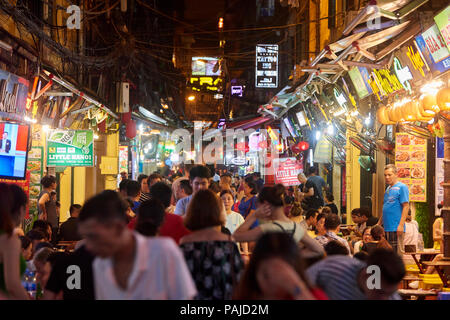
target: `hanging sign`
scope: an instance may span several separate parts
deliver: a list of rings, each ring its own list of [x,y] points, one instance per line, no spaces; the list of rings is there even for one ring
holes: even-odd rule
[[[88,167],[93,166],[94,150],[93,131],[89,130],[53,130],[48,133],[47,140],[47,166],[52,167],[60,166],[79,167]]]
[[[443,11],[434,17],[434,19],[439,30],[448,49],[450,50],[450,6],[447,6]]]
[[[41,184],[41,180],[43,176],[43,169],[44,151],[43,147],[32,147],[30,152],[28,154],[27,169],[30,173],[30,187],[29,200],[30,208],[29,212],[32,217],[37,216],[38,198],[42,188]]]
[[[278,45],[256,45],[256,73],[255,77],[256,81],[256,88],[278,88]]]
[[[404,45],[396,54],[396,57],[400,62],[402,66],[407,67],[411,75],[411,79],[407,82],[416,83],[420,82],[425,79],[429,72],[429,68],[413,40],[411,40]]]
[[[300,183],[297,178],[298,174],[303,172],[303,164],[294,157],[290,157],[288,158],[277,158],[273,159],[274,163],[275,181],[276,184],[280,183],[286,186],[292,186],[299,185]]]
[[[405,133],[396,133],[396,140],[395,163],[397,169],[397,173],[400,182],[401,182],[408,186],[410,195],[408,199],[412,202],[426,202],[427,163],[427,140]]]
[[[128,146],[119,146],[119,173],[126,172],[128,173],[129,172],[128,167],[128,158],[129,160]]]
[[[408,67],[407,66],[403,66],[399,59],[396,57],[394,57],[393,62],[393,68],[396,75],[403,87],[410,93],[411,93],[411,86],[409,82],[409,81],[413,79],[413,77]]]
[[[192,76],[190,79],[190,87],[193,91],[197,91],[216,92],[220,91],[223,81],[219,76]]]
[[[443,187],[444,179],[444,139],[437,137],[436,140],[436,167],[435,190],[436,212],[435,210],[436,216],[439,212],[439,209],[437,209],[437,204],[442,203],[444,199],[444,191]]]
[[[450,52],[444,42],[443,38],[440,33],[438,28],[435,24],[423,33],[415,38],[417,45],[428,65],[435,73],[442,73],[450,69]]]
[[[397,76],[387,69],[373,69],[372,74],[369,80],[369,84],[375,94],[380,101],[383,96],[387,96],[390,94],[403,89],[403,87]]]
[[[363,69],[359,67],[354,67],[350,69],[348,73],[356,91],[359,98],[362,99],[366,97],[372,92],[370,86],[366,86],[367,80],[365,81],[361,73],[360,69]]]

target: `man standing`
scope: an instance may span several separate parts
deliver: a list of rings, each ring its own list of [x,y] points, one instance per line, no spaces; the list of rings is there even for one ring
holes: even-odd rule
[[[56,178],[52,176],[47,175],[42,178],[41,182],[43,189],[40,194],[38,198],[38,207],[39,219],[47,221],[51,224],[53,231],[54,236],[58,233],[59,221],[59,217],[57,213],[56,203],[55,199],[51,197],[51,192],[56,190],[57,185]]]
[[[306,182],[305,186],[304,195],[306,199],[307,204],[309,208],[319,209],[319,208],[324,206],[323,189],[327,188],[326,184],[323,178],[317,175],[317,169],[313,167],[310,170],[310,174]]]
[[[81,240],[81,238],[78,232],[78,217],[81,210],[81,205],[77,204],[72,204],[69,210],[70,214],[70,218],[61,225],[59,235],[59,241],[77,241]]]
[[[0,150],[3,152],[9,153],[9,152],[11,148],[11,140],[8,139],[8,132],[4,132],[1,140],[0,141]]]
[[[189,173],[189,179],[193,190],[193,194],[186,197],[178,201],[174,213],[181,216],[182,216],[186,213],[188,205],[193,196],[197,191],[201,190],[205,190],[209,188],[209,180],[211,177],[211,171],[207,167],[202,165],[199,165],[192,168]]]
[[[409,210],[409,189],[405,184],[398,182],[397,169],[394,165],[390,164],[386,166],[384,171],[385,181],[388,186],[385,192],[384,196],[383,209],[382,214],[377,225],[383,225],[386,233],[386,238],[395,252],[401,253],[403,250],[403,237],[405,225],[405,221]]]

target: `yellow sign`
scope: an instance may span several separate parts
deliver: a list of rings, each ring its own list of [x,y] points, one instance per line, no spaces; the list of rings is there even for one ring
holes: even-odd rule
[[[374,69],[372,73],[372,77],[369,81],[369,85],[370,85],[373,91],[377,96],[381,101],[380,94],[386,96],[392,93],[403,89],[403,87],[396,75],[392,74],[389,69]]]
[[[425,63],[420,55],[420,54],[418,51],[414,52],[414,50],[412,46],[408,46],[407,48],[407,52],[406,54],[411,62],[415,70],[419,71],[422,76],[425,77],[425,74],[424,69]]]
[[[219,87],[223,84],[223,79],[219,77],[215,76],[200,76],[198,77],[191,77],[190,80],[190,85],[192,86],[192,90],[196,91],[200,91],[203,90],[216,92],[219,91]]]

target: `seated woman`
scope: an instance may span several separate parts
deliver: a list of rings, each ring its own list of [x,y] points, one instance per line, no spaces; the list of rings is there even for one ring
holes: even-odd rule
[[[240,242],[257,241],[261,235],[271,232],[284,232],[290,235],[296,243],[300,243],[307,248],[305,251],[305,256],[312,257],[325,255],[322,247],[310,237],[306,233],[304,229],[297,223],[291,220],[284,214],[283,201],[282,197],[285,191],[283,185],[278,184],[272,187],[264,187],[261,191],[258,197],[258,205],[257,209],[249,214],[243,224],[233,234],[236,240]],[[265,220],[266,223],[262,223],[254,229],[249,229],[257,219]]]
[[[239,300],[261,300],[265,299],[276,300],[282,299],[317,300],[327,300],[326,296],[320,289],[316,289],[311,286],[304,273],[305,269],[305,263],[296,243],[291,236],[283,232],[273,232],[265,234],[258,240],[248,266],[245,271],[240,282],[235,291],[233,298]]]
[[[238,247],[233,241],[232,237],[221,232],[221,228],[225,223],[226,218],[221,201],[217,195],[213,191],[207,190],[200,190],[195,194],[190,202],[184,222],[186,226],[192,233],[180,239],[180,247],[183,253],[192,276],[197,288],[198,293],[196,297],[197,300],[226,300],[231,299],[234,285],[239,279],[244,266]]]
[[[361,250],[366,252],[370,255],[375,249],[381,248],[385,249],[392,250],[392,248],[388,241],[385,238],[385,233],[384,228],[378,225],[376,225],[371,228],[371,235],[374,241],[370,241],[364,244]]]
[[[433,238],[434,244],[433,248],[436,250],[441,250],[441,254],[443,251],[443,219],[441,216],[436,218],[433,224]],[[438,204],[438,209],[442,210],[442,204]]]

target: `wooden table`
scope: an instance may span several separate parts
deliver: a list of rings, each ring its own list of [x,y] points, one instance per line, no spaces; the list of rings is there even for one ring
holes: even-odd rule
[[[406,255],[411,255],[412,257],[419,269],[421,274],[425,273],[425,271],[422,265],[415,255],[417,255],[421,256],[422,255],[432,255],[433,257],[433,258],[437,255],[441,253],[440,250],[435,250],[431,251],[426,251],[408,252],[403,253]]]
[[[408,289],[408,286],[409,282],[414,281],[418,281],[422,280],[418,277],[412,276],[405,276],[402,280],[403,284],[402,284],[404,289]]]
[[[443,268],[446,267],[450,267],[450,260],[443,260],[434,262],[429,261],[423,262],[424,265],[429,266],[434,266],[442,281],[445,288],[448,288],[449,286],[449,282],[447,277],[444,272]]]
[[[418,298],[418,300],[424,300],[426,297],[431,296],[437,296],[437,292],[433,290],[423,290],[417,289],[419,290],[413,289],[399,289],[398,292],[402,297],[406,297],[417,296]]]

